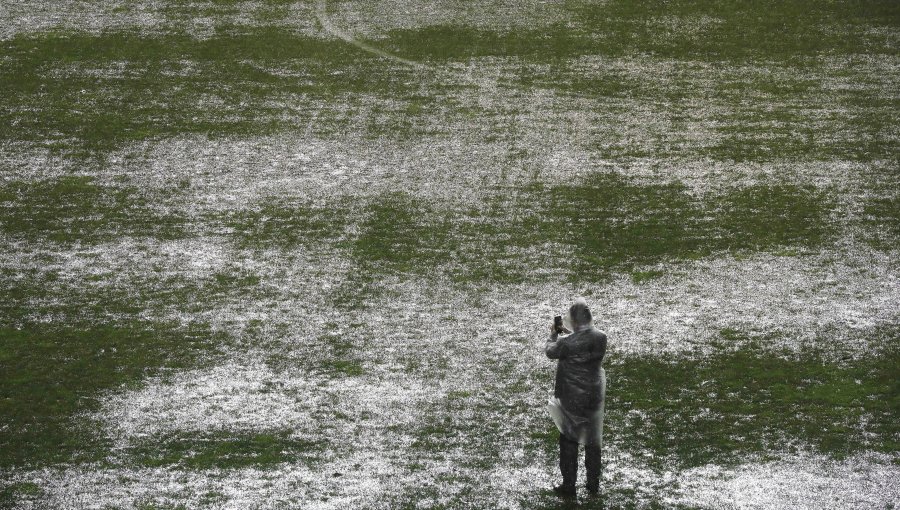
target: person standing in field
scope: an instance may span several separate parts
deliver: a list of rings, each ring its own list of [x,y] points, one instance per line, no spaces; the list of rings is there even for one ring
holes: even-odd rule
[[[550,399],[549,411],[559,430],[560,468],[563,480],[561,485],[554,487],[554,491],[561,496],[571,497],[576,494],[579,443],[585,447],[586,488],[592,494],[598,494],[601,471],[601,453],[606,379],[604,370],[601,365],[606,352],[607,335],[593,326],[592,315],[584,299],[579,298],[570,308],[566,322],[567,329],[555,322],[545,348],[546,355],[551,359],[558,360],[555,383],[554,397]],[[560,333],[567,332],[571,328],[571,334],[559,338]]]

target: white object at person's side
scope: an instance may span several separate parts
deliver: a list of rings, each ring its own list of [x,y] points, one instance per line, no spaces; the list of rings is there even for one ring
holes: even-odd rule
[[[551,417],[558,429],[560,433],[568,437],[578,436],[578,442],[583,445],[586,444],[587,431],[583,427],[579,427],[575,423],[585,421],[573,417],[565,410],[558,398],[550,396],[547,405],[547,409]],[[597,436],[602,448],[603,430],[603,425],[605,410],[605,399],[606,379],[605,370],[601,367],[600,371],[601,385],[601,399],[599,407],[591,421],[597,426]]]

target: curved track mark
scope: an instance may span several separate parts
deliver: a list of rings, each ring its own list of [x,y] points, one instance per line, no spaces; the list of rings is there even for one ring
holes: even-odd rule
[[[316,15],[323,28],[328,32],[350,44],[370,53],[419,69],[426,69],[425,65],[419,62],[403,58],[356,39],[351,35],[334,26],[327,17],[326,10],[326,0],[318,0],[316,7]]]

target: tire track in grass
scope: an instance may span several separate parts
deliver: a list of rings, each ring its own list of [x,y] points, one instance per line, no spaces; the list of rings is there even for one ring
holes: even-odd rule
[[[326,7],[326,0],[318,0],[316,6],[316,16],[325,31],[360,49],[373,54],[414,68],[420,70],[425,70],[429,67],[417,61],[406,59],[359,40],[355,38],[350,34],[333,25],[327,16]]]
[[[479,86],[478,82],[473,78],[469,76],[443,68],[430,66],[420,62],[404,58],[357,39],[350,34],[333,25],[327,15],[327,0],[318,0],[316,4],[316,16],[325,31],[358,48],[367,52],[410,67],[416,70],[425,71],[431,71],[449,78],[466,80],[472,85]]]

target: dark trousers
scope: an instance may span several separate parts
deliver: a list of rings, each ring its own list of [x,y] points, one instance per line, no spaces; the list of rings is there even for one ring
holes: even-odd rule
[[[574,487],[577,481],[578,461],[578,451],[579,443],[569,439],[560,433],[559,446],[560,444],[560,468],[563,479],[563,485]],[[586,483],[588,487],[598,487],[601,473],[601,449],[599,444],[589,443],[585,447],[585,465],[587,478]]]

